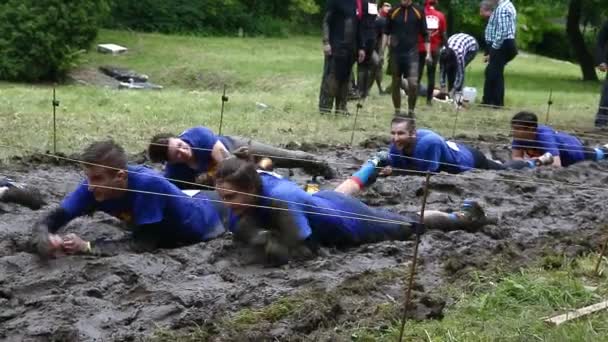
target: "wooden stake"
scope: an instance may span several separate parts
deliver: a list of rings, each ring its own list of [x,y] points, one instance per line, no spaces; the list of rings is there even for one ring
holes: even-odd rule
[[[420,241],[420,234],[417,229],[414,251],[413,260],[411,266],[410,275],[406,295],[405,302],[405,306],[403,310],[402,320],[400,331],[399,340],[397,341],[402,341],[408,309],[411,301],[411,294],[414,283],[415,274],[416,270],[418,253],[418,248]],[[431,174],[427,171],[425,183],[421,210],[420,215],[420,225],[424,224],[424,214],[427,200],[429,183]]]
[[[224,84],[223,93],[222,97],[221,98],[222,103],[221,108],[220,119],[218,135],[219,133],[221,136],[222,131],[223,119],[225,103],[228,102],[228,98],[226,95],[226,84]]]
[[[565,314],[559,315],[545,320],[546,323],[551,324],[557,326],[580,317],[585,316],[598,311],[608,309],[608,301],[603,301],[603,302],[585,307],[569,312]]]
[[[608,237],[607,237],[602,247],[597,263],[595,267],[594,273],[597,275],[599,275],[599,268],[601,264],[603,258],[605,254],[606,249],[608,244]]]
[[[359,101],[356,106],[355,118],[354,119],[351,136],[350,145],[352,149],[354,138],[354,136],[356,128],[359,111],[362,107],[362,105],[360,101]]]

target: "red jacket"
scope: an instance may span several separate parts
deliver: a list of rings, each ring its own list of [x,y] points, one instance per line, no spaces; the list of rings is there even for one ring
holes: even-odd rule
[[[427,26],[429,28],[431,49],[433,51],[438,51],[441,46],[442,41],[442,37],[447,29],[447,23],[445,17],[443,13],[437,10],[433,6],[429,4],[429,0],[425,0],[425,11]],[[419,40],[419,52],[426,52],[423,39],[420,35]]]

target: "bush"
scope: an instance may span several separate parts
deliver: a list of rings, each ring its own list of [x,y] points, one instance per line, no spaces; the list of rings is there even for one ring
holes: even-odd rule
[[[101,18],[107,11],[108,7],[104,0],[0,0],[0,79],[18,81],[58,80],[64,77],[67,72],[74,64],[78,58],[80,50],[88,48],[96,37]]]

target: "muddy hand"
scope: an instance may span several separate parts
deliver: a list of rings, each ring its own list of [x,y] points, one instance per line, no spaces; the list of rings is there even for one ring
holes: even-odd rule
[[[39,255],[43,257],[54,257],[58,255],[61,250],[63,246],[63,239],[59,235],[53,234],[48,234],[48,228],[44,225],[37,225],[34,229],[34,231],[31,242],[32,246]]]
[[[64,237],[63,242],[63,248],[66,253],[71,254],[87,252],[90,247],[89,243],[81,238],[75,234],[69,234]]]

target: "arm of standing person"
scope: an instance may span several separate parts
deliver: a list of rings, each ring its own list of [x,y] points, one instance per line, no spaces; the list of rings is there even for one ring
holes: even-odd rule
[[[603,26],[598,35],[597,42],[596,52],[596,56],[597,64],[600,70],[604,72],[607,71],[608,65],[608,35],[608,21],[606,21]]]
[[[323,45],[323,51],[326,56],[332,56],[332,48],[330,44],[330,23],[333,18],[333,14],[334,2],[333,0],[328,0],[326,5],[326,9],[325,14],[323,20],[323,24],[322,29],[323,35],[322,39]]]
[[[426,55],[425,59],[427,63],[432,63],[432,54],[430,40],[430,35],[427,27],[426,20],[426,16],[424,11],[422,11],[423,15],[421,19],[420,17],[419,24],[419,34],[423,37],[425,49],[426,51]]]

